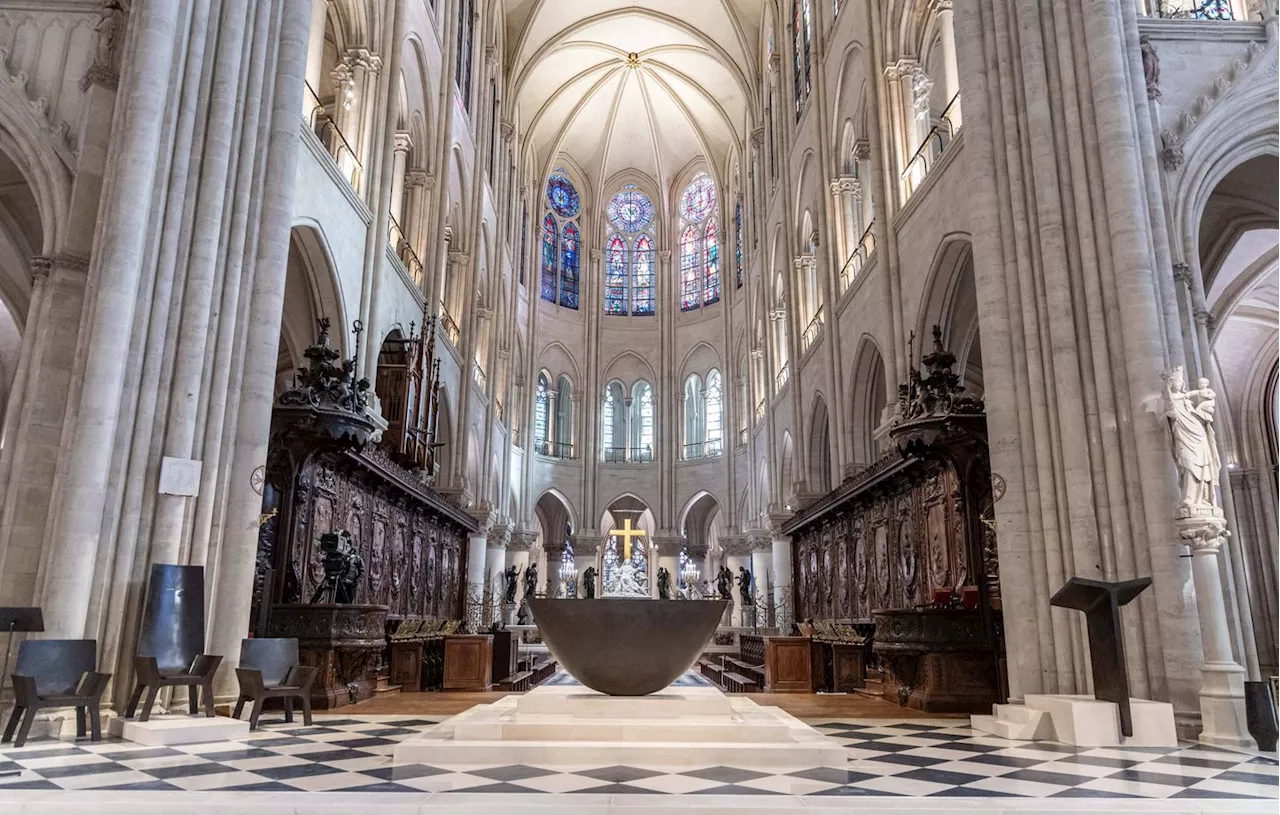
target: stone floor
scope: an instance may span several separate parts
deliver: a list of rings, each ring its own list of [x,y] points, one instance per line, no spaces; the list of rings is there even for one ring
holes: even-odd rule
[[[151,748],[120,741],[30,741],[24,748],[0,750],[0,771],[20,769],[20,776],[0,777],[0,812],[127,812],[133,815],[152,812],[378,812],[514,812],[542,805],[575,814],[672,810],[780,812],[811,808],[956,812],[976,807],[986,811],[1276,812],[1277,762],[1275,755],[1251,755],[1188,744],[1172,749],[1077,749],[1054,743],[1012,743],[976,734],[961,720],[816,719],[810,722],[848,747],[847,766],[756,769],[711,766],[678,770],[662,768],[661,755],[640,755],[628,765],[545,768],[534,765],[391,766],[394,743],[436,720],[420,717],[317,715],[312,727],[272,721],[243,741]]]

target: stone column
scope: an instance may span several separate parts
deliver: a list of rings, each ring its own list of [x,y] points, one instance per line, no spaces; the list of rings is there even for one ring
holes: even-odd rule
[[[486,626],[496,620],[503,590],[502,583],[510,531],[508,527],[495,525],[487,539],[485,561],[485,589],[487,598],[482,616],[482,623]]]
[[[586,590],[583,576],[588,568],[594,568],[596,572],[595,579],[595,596],[600,598],[602,590],[600,568],[598,564],[601,541],[599,533],[594,530],[588,530],[581,534],[572,536],[571,540],[573,549],[574,564],[577,576],[577,597],[586,597]]]
[[[487,530],[482,528],[479,532],[469,535],[466,553],[466,589],[464,597],[464,611],[466,630],[473,633],[483,631],[483,617],[486,581],[486,569],[488,558],[488,543]]]
[[[960,90],[959,77],[953,20],[952,0],[933,0],[937,15],[937,23],[940,34],[943,62],[943,78],[946,99],[948,103],[953,99],[957,99],[949,115],[954,129],[958,130],[961,126],[961,111],[960,100],[956,98]]]
[[[790,537],[775,534],[771,541],[771,552],[773,583],[773,602],[775,610],[775,625],[780,635],[788,635],[795,621],[794,610],[792,550]]]
[[[329,0],[313,0],[308,40],[307,62],[306,66],[305,81],[313,92],[318,94],[322,70],[324,43],[324,37],[326,26]]]
[[[1248,730],[1244,698],[1245,669],[1234,661],[1223,593],[1219,557],[1227,530],[1226,520],[1216,506],[1183,506],[1179,511],[1175,524],[1181,537],[1191,547],[1193,576],[1204,658],[1201,671],[1202,683],[1199,694],[1202,729],[1198,740],[1209,744],[1254,750],[1256,745]]]
[[[656,557],[656,566],[651,584],[651,595],[658,598],[657,568],[666,568],[670,575],[670,596],[674,599],[677,591],[679,579],[679,555],[684,542],[682,537],[665,535],[650,538],[651,554]]]
[[[756,624],[761,627],[770,626],[773,616],[771,612],[773,575],[771,541],[768,535],[749,534],[747,539],[751,550],[751,569],[753,577],[752,591],[756,607]]]
[[[405,240],[407,236],[404,226],[404,204],[407,175],[407,162],[409,152],[412,148],[412,141],[409,132],[397,131],[394,135],[394,147],[390,199],[390,217],[401,233],[398,237]],[[395,247],[398,252],[399,247]]]
[[[167,80],[171,77],[180,9],[178,3],[140,3],[133,13],[130,82],[119,89],[119,104],[124,106],[114,153],[117,171],[107,200],[103,202],[94,300],[86,325],[93,342],[88,344],[79,404],[74,414],[75,438],[66,454],[66,477],[62,485],[61,514],[55,527],[40,605],[44,610],[46,636],[53,638],[82,638],[85,630],[101,529],[131,339],[151,215],[150,207],[165,121]]]
[[[875,215],[874,206],[874,186],[871,180],[871,148],[869,139],[859,139],[854,146],[854,156],[858,164],[860,179],[864,179],[865,188],[860,198],[860,206],[857,227],[858,234],[853,240],[858,241],[874,219]]]
[[[687,557],[697,570],[697,575],[695,580],[698,591],[702,590],[703,582],[708,580],[708,591],[714,597],[714,588],[709,581],[712,576],[710,565],[708,561],[709,547],[705,541],[698,542],[686,541],[685,550]]]
[[[506,566],[515,566],[518,570],[516,605],[509,612],[510,618],[508,624],[513,623],[519,608],[524,598],[523,575],[530,562],[530,549],[536,540],[536,533],[528,531],[512,531],[506,552]]]
[[[836,205],[839,216],[836,220],[837,230],[837,242],[840,267],[837,271],[837,276],[842,275],[849,256],[856,250],[861,234],[858,223],[861,200],[861,183],[858,177],[851,176],[842,176],[830,182],[829,189],[836,201]],[[840,285],[842,290],[845,283],[842,279]]]
[[[557,597],[560,588],[562,559],[567,546],[564,541],[554,542],[544,540],[543,548],[546,558],[546,566],[543,576],[544,594],[548,597]]]

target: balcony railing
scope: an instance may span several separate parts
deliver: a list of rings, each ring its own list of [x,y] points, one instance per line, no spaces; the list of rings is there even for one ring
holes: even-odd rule
[[[864,232],[857,245],[844,264],[840,272],[841,288],[842,292],[846,290],[858,279],[875,249],[874,227],[876,223],[873,219]]]
[[[562,459],[573,459],[573,444],[565,442],[557,442],[546,440],[536,440],[534,444],[534,451],[538,454],[550,457]]]
[[[356,192],[360,191],[363,172],[363,168],[355,152],[311,87],[307,83],[304,94],[304,120],[326,149],[345,178]]]
[[[504,422],[505,418],[505,414],[504,405],[501,399],[495,399],[496,416],[499,422]]]
[[[755,412],[755,417],[757,421],[763,421],[765,416],[766,400],[762,398],[756,407]]]
[[[953,121],[953,115],[959,111],[960,95],[958,91],[952,98],[943,112],[938,122],[933,126],[903,170],[902,176],[906,184],[907,196],[911,195],[927,175],[931,168],[943,154],[960,128]]]
[[[391,246],[403,264],[406,271],[417,287],[421,290],[424,282],[424,266],[398,223],[394,217],[390,217],[388,240]]]
[[[643,447],[605,447],[602,452],[603,461],[607,463],[650,463],[654,460],[652,446]]]
[[[455,321],[441,302],[440,313],[440,325],[450,342],[457,348],[460,342],[460,329]]]
[[[784,364],[776,376],[775,381],[776,391],[780,391],[785,387],[789,380],[789,361]]]
[[[807,350],[818,338],[821,334],[824,326],[824,306],[819,306],[813,317],[802,335],[801,342],[801,351]]]
[[[1228,21],[1236,19],[1231,0],[1153,0],[1151,7],[1152,16],[1175,19],[1216,20]]]
[[[683,460],[695,460],[721,456],[723,451],[723,445],[721,440],[717,439],[703,442],[688,443],[684,445]]]
[[[482,392],[486,390],[487,386],[487,374],[478,362],[473,362],[472,376],[477,385]]]
[[[738,438],[737,442],[738,446],[746,446],[748,439],[748,428],[741,428],[738,432]]]

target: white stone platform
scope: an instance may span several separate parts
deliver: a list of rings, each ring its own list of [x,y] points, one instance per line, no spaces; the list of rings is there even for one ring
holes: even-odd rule
[[[795,767],[844,766],[848,753],[840,743],[777,708],[761,706],[744,697],[731,698],[713,687],[671,687],[660,693],[642,697],[611,697],[577,686],[541,686],[522,696],[509,696],[497,702],[473,708],[400,742],[394,750],[394,763],[453,764],[484,763],[522,763],[543,766],[626,763],[643,756],[646,763],[673,767],[721,765],[744,767],[780,766]]]
[[[1024,705],[995,705],[993,716],[971,716],[971,726],[976,730],[1014,740],[1053,740],[1079,747],[1176,747],[1178,743],[1172,707],[1169,703],[1130,698],[1133,737],[1125,737],[1120,733],[1119,711],[1116,703],[1098,700],[1089,695],[1047,694],[1027,694]]]
[[[223,716],[208,717],[202,715],[176,714],[153,714],[146,723],[135,719],[115,718],[109,723],[108,730],[110,734],[135,743],[151,746],[167,746],[196,743],[239,740],[247,738],[251,732],[249,722]]]

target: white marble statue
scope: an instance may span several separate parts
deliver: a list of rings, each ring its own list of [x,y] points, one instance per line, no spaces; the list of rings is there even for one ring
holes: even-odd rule
[[[1165,415],[1169,422],[1173,441],[1173,451],[1178,472],[1182,506],[1188,508],[1216,505],[1216,491],[1221,465],[1213,423],[1217,397],[1206,379],[1200,378],[1196,390],[1185,390],[1185,371],[1179,365],[1165,375]]]
[[[622,563],[612,571],[610,579],[604,587],[604,595],[612,597],[648,597],[649,593],[647,589],[645,576],[631,560]]]

